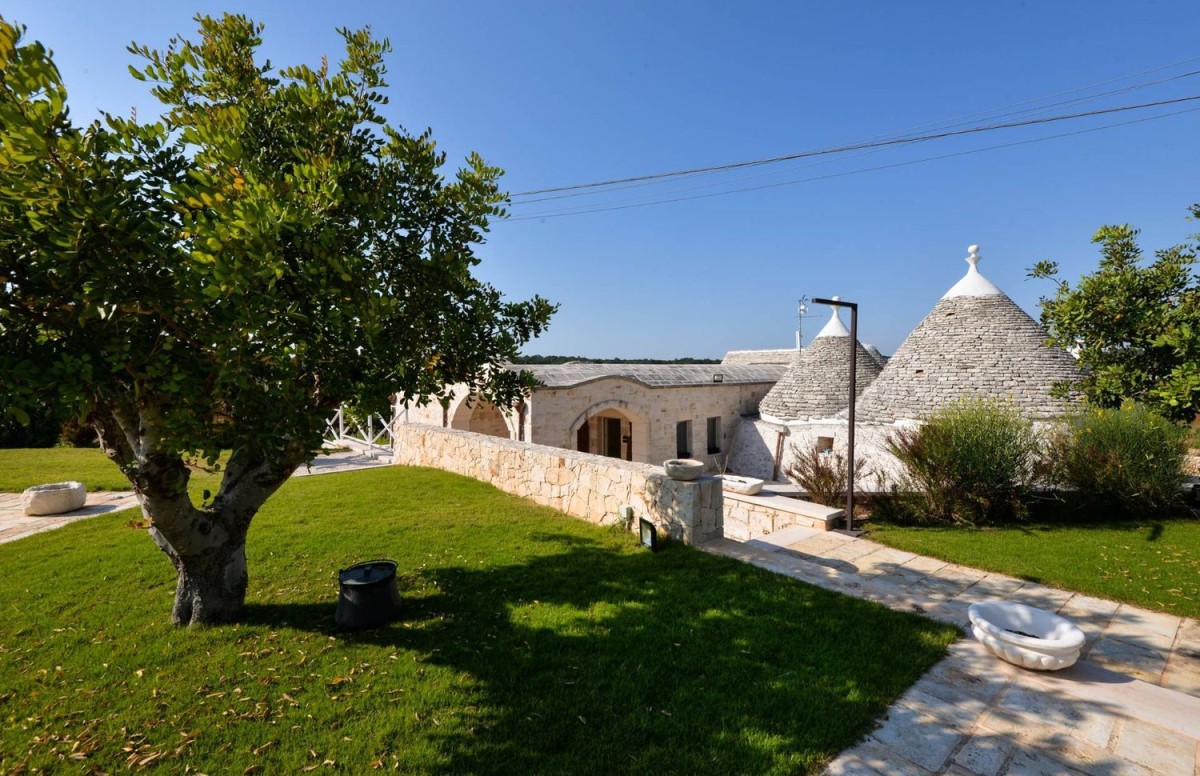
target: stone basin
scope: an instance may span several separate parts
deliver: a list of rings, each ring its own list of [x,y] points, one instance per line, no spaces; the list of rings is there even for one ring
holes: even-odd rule
[[[721,480],[723,489],[732,492],[744,495],[753,495],[757,494],[761,491],[764,484],[764,480],[756,478],[734,475],[720,475],[719,478]]]
[[[1013,602],[993,600],[972,604],[967,611],[975,637],[990,651],[1003,660],[1028,669],[1049,671],[1062,669],[1074,664],[1078,659],[1085,641],[1084,633],[1071,621],[1047,611]]]
[[[705,463],[701,461],[693,459],[669,459],[662,464],[666,473],[671,479],[683,481],[690,481],[698,479],[702,474],[705,467]]]
[[[81,482],[71,481],[32,486],[23,492],[21,500],[24,515],[39,516],[61,514],[82,508],[86,501],[86,488]]]

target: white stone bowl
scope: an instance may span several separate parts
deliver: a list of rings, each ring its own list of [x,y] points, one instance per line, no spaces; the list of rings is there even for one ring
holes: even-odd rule
[[[683,481],[690,481],[695,480],[700,477],[703,472],[705,467],[705,463],[701,461],[693,459],[671,459],[664,462],[663,466],[666,473],[671,479]]]
[[[967,611],[975,637],[997,656],[1006,661],[1028,669],[1049,671],[1062,669],[1074,664],[1078,659],[1085,641],[1085,634],[1071,621],[1047,611],[1013,602],[993,600],[972,604]]]
[[[722,489],[744,495],[754,495],[760,492],[764,484],[764,480],[756,478],[733,475],[720,475],[719,479],[722,481]]]
[[[84,506],[86,499],[86,488],[81,482],[71,481],[34,486],[23,491],[21,502],[24,514],[30,516],[54,515],[76,510]]]

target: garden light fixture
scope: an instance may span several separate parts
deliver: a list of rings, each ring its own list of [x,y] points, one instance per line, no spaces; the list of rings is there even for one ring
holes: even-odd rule
[[[649,519],[644,517],[639,519],[639,531],[641,544],[653,552],[657,552],[660,549],[656,527]]]

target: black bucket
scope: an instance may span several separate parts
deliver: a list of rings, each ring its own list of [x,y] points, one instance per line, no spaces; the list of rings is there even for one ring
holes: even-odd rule
[[[374,628],[385,624],[398,616],[401,601],[396,580],[397,562],[389,560],[375,560],[351,566],[339,572],[339,597],[335,614],[335,622],[342,627],[352,629]]]

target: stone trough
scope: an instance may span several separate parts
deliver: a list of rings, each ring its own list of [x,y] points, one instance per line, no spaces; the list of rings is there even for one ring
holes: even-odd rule
[[[24,514],[28,516],[39,516],[61,514],[82,508],[86,501],[86,488],[81,482],[69,481],[30,487],[23,492],[21,501]]]
[[[734,475],[723,474],[718,477],[722,484],[722,488],[727,491],[744,495],[754,495],[759,493],[762,489],[764,485],[764,480],[757,478]]]

